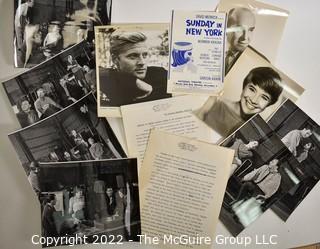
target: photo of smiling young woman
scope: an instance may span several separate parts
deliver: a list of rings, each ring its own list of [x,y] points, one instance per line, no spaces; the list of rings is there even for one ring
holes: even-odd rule
[[[272,65],[265,57],[249,46],[241,55],[225,79],[223,96],[209,97],[202,107],[194,112],[196,116],[215,131],[218,137],[217,140],[225,138],[235,131],[257,114],[258,114],[267,122],[286,99],[291,99],[294,103],[305,90],[293,80]]]
[[[201,109],[196,112],[196,115],[209,126],[222,136],[225,137],[233,132],[254,115],[261,112],[266,108],[276,102],[283,90],[282,86],[280,84],[281,80],[280,76],[276,71],[269,67],[258,67],[251,70],[245,78],[243,82],[243,88],[240,96],[240,100],[236,101],[231,101],[227,99],[219,97],[210,97]]]

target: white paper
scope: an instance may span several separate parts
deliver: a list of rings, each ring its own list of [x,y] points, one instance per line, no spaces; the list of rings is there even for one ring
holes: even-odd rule
[[[192,114],[192,111],[197,109],[205,102],[207,98],[203,96],[195,96],[185,95],[167,99],[132,105],[122,106],[121,109],[128,151],[129,155],[137,158],[142,162],[148,139],[150,130],[156,128],[176,134],[182,135],[213,143],[217,141],[220,136],[211,129]]]
[[[141,170],[139,174],[142,234],[152,237],[157,237],[164,243],[159,243],[159,246],[173,248],[209,248],[213,245],[203,243],[196,245],[176,245],[170,238],[179,238],[184,235],[188,238],[205,237],[213,238],[229,173],[234,151],[211,144],[184,137],[174,135],[154,129],[150,134],[150,138]],[[165,237],[169,239],[166,242]]]

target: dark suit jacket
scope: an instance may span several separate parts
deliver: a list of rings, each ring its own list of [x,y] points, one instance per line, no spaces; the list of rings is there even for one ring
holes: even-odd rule
[[[56,211],[54,207],[47,203],[44,207],[42,214],[42,235],[45,237],[51,237],[58,236],[58,233],[55,224],[53,215],[55,211]]]

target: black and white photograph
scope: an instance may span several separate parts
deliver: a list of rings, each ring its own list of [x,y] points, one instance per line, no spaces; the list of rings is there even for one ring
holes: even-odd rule
[[[89,160],[97,160],[119,158],[124,158],[126,155],[111,128],[109,124],[105,118],[98,118],[96,114],[96,100],[92,93],[90,93],[80,100],[62,111],[33,125],[10,134],[9,137],[26,173],[30,172],[32,162],[59,162]]]
[[[228,73],[239,57],[243,51],[247,48],[251,41],[253,36],[256,24],[256,19],[254,11],[248,8],[240,7],[230,9],[228,13],[227,24],[227,33],[226,31],[227,36],[226,43],[227,49],[225,55],[225,76]]]
[[[286,22],[289,15],[289,11],[280,8],[269,4],[254,0],[221,0],[218,5],[216,10],[219,12],[227,12],[228,14],[226,35],[227,34],[226,44],[225,65],[225,74],[227,75],[240,56],[250,44],[261,53],[262,53],[272,62],[274,62],[276,57],[278,48],[280,44]],[[268,34],[268,39],[264,39],[266,34]]]
[[[232,163],[232,167],[223,202],[219,218],[232,235],[236,236],[257,219],[277,201],[299,183],[299,177],[295,173],[296,169],[301,165],[282,142],[276,133],[272,131],[265,121],[258,115],[257,115],[225,140],[221,145],[235,150],[234,159]]]
[[[111,18],[111,14],[112,0],[14,0],[14,62],[16,67],[32,67],[50,58],[64,50],[80,42],[85,40],[93,46],[94,40],[94,25],[105,25],[110,24]]]
[[[138,241],[138,235],[141,231],[140,224],[139,191],[138,184],[137,159],[116,159],[114,160],[84,161],[75,162],[43,163],[38,164],[38,180],[40,189],[39,198],[41,206],[41,228],[43,237],[65,237],[68,241],[62,239],[58,245],[67,245],[74,242],[70,239],[87,237],[85,243],[106,243],[112,240],[114,242]],[[81,240],[77,239],[76,244],[81,244]]]
[[[248,47],[239,58],[238,62],[234,65],[233,70],[229,72],[225,79],[223,96],[214,97],[216,96],[209,97],[202,107],[194,112],[196,116],[215,131],[223,139],[227,137],[256,114],[260,113],[265,120],[272,115],[281,104],[288,98],[294,101],[304,92],[303,88],[283,73],[274,67],[260,54],[252,48]]]
[[[271,128],[281,139],[281,140],[289,150],[295,157],[300,164],[297,168],[294,169],[294,175],[299,179],[299,183],[291,190],[272,206],[272,210],[283,220],[286,221],[293,212],[318,182],[320,178],[320,126],[314,121],[303,111],[292,102],[293,101],[288,100],[277,111],[268,122],[268,124]]]
[[[131,24],[129,25],[120,25],[100,27],[96,27],[95,31],[96,39],[96,55],[98,75],[97,83],[98,95],[98,116],[121,117],[120,106],[166,98],[171,97],[167,92],[167,74],[169,58],[168,24]]]
[[[26,127],[46,118],[74,103],[81,98],[90,92],[96,90],[95,62],[94,51],[87,42],[83,41],[60,54],[54,58],[47,61],[42,64],[3,83],[4,89],[9,99],[11,105],[16,115],[21,127]]]

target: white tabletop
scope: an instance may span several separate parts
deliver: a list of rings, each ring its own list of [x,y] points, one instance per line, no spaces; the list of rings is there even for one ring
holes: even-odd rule
[[[29,248],[42,248],[39,246],[35,247],[30,241],[33,234],[40,234],[41,221],[39,204],[34,195],[13,148],[6,135],[19,127],[3,88],[1,86],[0,111],[0,195],[0,248],[4,249]],[[264,2],[276,5],[290,11],[290,15],[284,32],[275,66],[288,75],[304,87],[306,91],[297,103],[305,112],[317,122],[320,123],[318,75],[320,71],[319,53],[320,35],[320,28],[318,24],[320,1],[316,0],[301,1],[295,0],[265,0]],[[278,243],[272,246],[268,245],[257,246],[254,242],[245,248],[286,248],[319,242],[320,238],[319,226],[320,222],[320,183],[316,186],[299,206],[286,223],[282,222],[279,218],[270,211],[266,212],[255,222],[241,233],[240,237],[250,236],[253,240],[257,234],[262,241],[262,236],[277,235],[272,239]],[[168,22],[170,17],[170,9],[176,9],[213,10],[218,0],[163,0],[159,1],[141,0],[114,0],[112,17],[114,23],[125,22]],[[0,14],[1,18],[0,27],[0,80],[8,79],[22,71],[13,68],[13,46],[12,42],[13,26],[13,1],[0,0]],[[230,236],[222,224],[218,224],[217,234]],[[116,133],[123,137],[117,121],[113,120],[112,124]],[[109,248],[138,248],[139,245],[114,246],[108,245]],[[245,246],[227,245],[219,245],[214,248],[241,248]],[[105,245],[89,245],[90,248],[105,248]]]

